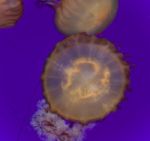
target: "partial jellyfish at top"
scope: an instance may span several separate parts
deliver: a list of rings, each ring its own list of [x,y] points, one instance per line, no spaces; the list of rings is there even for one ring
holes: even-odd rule
[[[99,39],[93,35],[81,34],[78,34],[70,36],[63,41],[58,43],[56,47],[52,53],[48,58],[46,63],[42,77],[44,94],[46,100],[50,106],[52,112],[56,113],[65,119],[81,123],[82,124],[86,124],[90,122],[99,120],[104,118],[112,111],[116,110],[117,106],[124,97],[124,94],[128,84],[129,80],[129,67],[127,63],[123,59],[122,54],[117,51],[112,43],[105,39]]]
[[[16,24],[17,20],[18,21],[22,14],[23,9],[22,5],[22,1],[20,0],[1,0],[0,3],[0,28],[3,28],[10,27]]]
[[[55,20],[56,25],[61,32],[67,35],[70,35],[78,33],[85,32],[89,34],[94,34],[102,32],[112,21],[114,18],[115,17],[118,6],[118,0],[38,0],[44,3],[48,4],[54,7],[56,11],[56,15]]]

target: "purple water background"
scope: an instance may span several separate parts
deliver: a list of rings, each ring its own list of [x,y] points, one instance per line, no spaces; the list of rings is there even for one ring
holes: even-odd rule
[[[0,141],[40,141],[36,133],[29,124],[32,115],[35,111],[37,101],[43,98],[42,93],[41,81],[40,79],[45,61],[51,51],[57,42],[65,38],[65,36],[57,31],[54,22],[54,17],[55,11],[46,6],[40,7],[34,3],[37,3],[32,0],[24,0],[24,14],[16,26],[12,28],[0,30]],[[112,24],[99,36],[107,38],[114,43],[119,50],[125,54],[125,58],[131,63],[131,91],[127,91],[126,98],[120,105],[117,111],[109,115],[106,119],[101,122],[98,122],[96,127],[88,133],[85,141],[150,141],[150,0],[120,0],[119,5],[119,9],[116,17]]]

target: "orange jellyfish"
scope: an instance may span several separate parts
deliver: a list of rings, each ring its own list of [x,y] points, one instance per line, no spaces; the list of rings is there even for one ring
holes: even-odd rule
[[[0,28],[9,27],[14,25],[18,20],[22,14],[22,1],[20,0],[0,0]]]
[[[118,0],[61,0],[60,2],[57,0],[40,0],[46,2],[47,4],[52,5],[55,7],[56,11],[56,20],[55,18],[56,24],[57,26],[60,31],[65,34],[70,35],[77,33],[85,32],[89,34],[93,34],[98,33],[105,29],[111,22],[116,14],[118,2]]]
[[[55,112],[66,119],[76,121],[84,124],[94,120],[102,119],[108,115],[111,112],[115,110],[117,106],[124,96],[125,91],[128,83],[129,78],[128,74],[129,70],[128,64],[122,59],[122,54],[117,51],[112,43],[104,39],[99,39],[94,36],[85,34],[77,34],[71,36],[67,38],[63,41],[57,44],[57,45],[53,52],[49,57],[46,63],[42,77],[43,83],[44,93],[45,97],[51,108],[52,112]]]

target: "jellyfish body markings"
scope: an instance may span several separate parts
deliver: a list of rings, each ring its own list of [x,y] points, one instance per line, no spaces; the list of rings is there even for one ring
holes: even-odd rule
[[[22,1],[20,0],[1,0],[0,3],[0,28],[10,27],[16,24],[17,20],[18,21],[22,14],[23,9],[22,5]]]
[[[47,62],[42,76],[44,89],[44,94],[47,100],[51,107],[51,110],[59,114],[65,118],[83,123],[86,123],[93,120],[102,119],[108,114],[115,109],[118,104],[122,99],[124,95],[125,90],[128,83],[128,73],[129,69],[127,63],[124,62],[121,57],[121,54],[117,52],[113,45],[109,41],[105,40],[99,39],[93,36],[89,36],[85,34],[78,34],[72,36],[57,44],[57,45],[54,51],[50,56]]]

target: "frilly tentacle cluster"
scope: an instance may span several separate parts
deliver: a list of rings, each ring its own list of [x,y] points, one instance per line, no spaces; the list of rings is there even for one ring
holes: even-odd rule
[[[60,117],[57,115],[53,113],[48,109],[50,109],[48,104],[47,104],[45,100],[42,100],[38,102],[37,107],[38,110],[36,112],[33,116],[31,122],[31,124],[34,128],[38,134],[41,138],[42,140],[47,141],[82,141],[83,138],[85,134],[85,130],[89,129],[94,127],[95,124],[94,123],[86,125],[87,126],[82,125],[79,123],[68,123]]]

